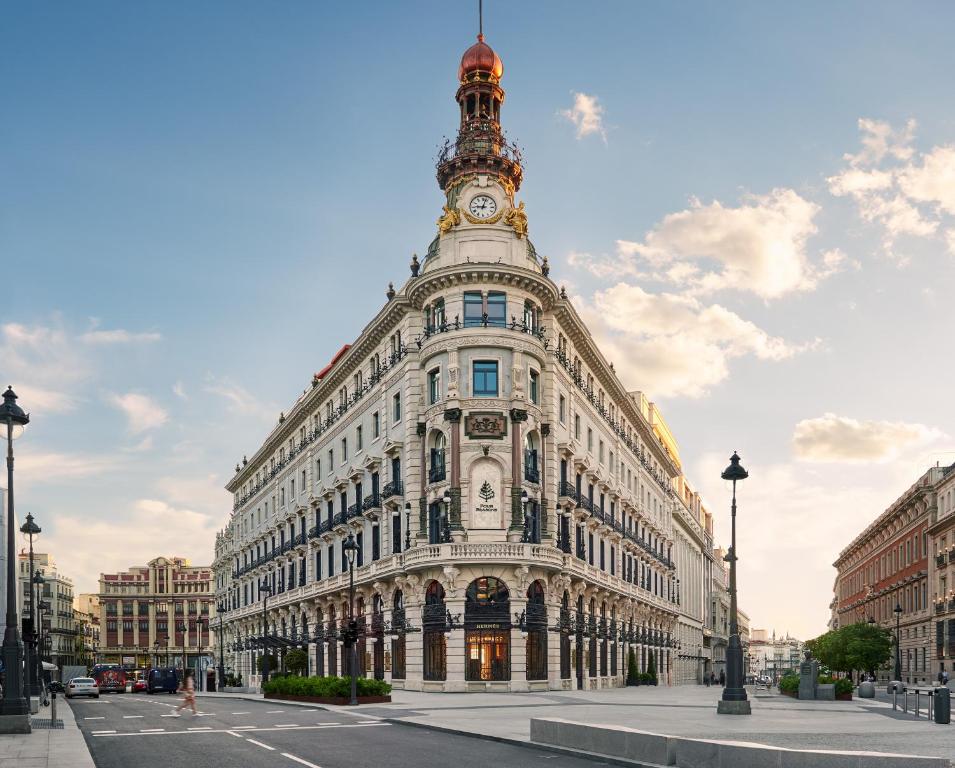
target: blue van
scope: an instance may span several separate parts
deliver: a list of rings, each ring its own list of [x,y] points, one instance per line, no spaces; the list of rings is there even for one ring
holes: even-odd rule
[[[173,694],[177,692],[179,685],[179,680],[176,668],[153,668],[149,670],[147,677],[147,693],[152,694],[165,692]]]

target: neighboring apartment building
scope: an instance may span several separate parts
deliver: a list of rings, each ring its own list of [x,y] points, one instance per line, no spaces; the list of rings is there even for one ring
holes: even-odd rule
[[[675,634],[678,646],[673,683],[678,684],[692,684],[702,682],[704,665],[703,646],[704,638],[703,633],[709,587],[704,578],[707,547],[711,547],[711,538],[706,534],[705,524],[707,513],[704,508],[699,494],[692,490],[685,477],[681,476],[675,483],[676,493],[673,518],[674,541],[673,558],[676,565],[679,608],[677,629]]]
[[[101,645],[100,634],[100,607],[98,594],[81,593],[75,597],[74,618],[76,622],[78,663],[90,666],[95,662],[95,657]]]
[[[228,482],[234,500],[231,517],[216,541],[214,567],[217,598],[225,605],[229,667],[255,685],[259,656],[297,646],[307,649],[312,673],[343,673],[349,664],[341,639],[349,615],[346,540],[355,543],[356,620],[362,629],[358,671],[407,688],[450,691],[596,688],[623,684],[628,650],[634,648],[642,671],[652,655],[662,684],[673,680],[680,636],[695,655],[710,594],[712,525],[693,496],[678,502],[673,482],[682,474],[651,402],[627,389],[527,236],[527,214],[515,197],[522,179],[520,153],[504,139],[500,123],[502,63],[489,46],[480,41],[462,57],[457,94],[461,122],[457,141],[440,152],[437,177],[445,198],[437,235],[403,287],[387,290],[387,302],[353,343],[342,348]],[[678,527],[688,572],[681,576],[674,554]],[[727,602],[721,599],[718,629],[725,655]],[[700,604],[680,621],[684,593]],[[679,662],[678,680],[695,676],[692,663]]]
[[[777,638],[775,631],[770,635],[769,630],[759,629],[752,629],[750,638],[748,651],[751,674],[756,675],[764,675],[776,680],[784,674],[797,671],[802,660],[803,642],[787,635]]]
[[[210,623],[215,617],[211,566],[192,566],[186,558],[159,556],[144,566],[133,567],[123,572],[100,575],[98,596],[100,643],[95,655],[99,662],[120,664],[130,667],[144,667],[156,662],[182,667],[184,655],[187,666],[195,666],[198,656],[211,657],[213,644]]]
[[[725,561],[726,550],[721,547],[713,549],[713,559],[710,574],[707,625],[710,633],[711,655],[710,663],[705,672],[711,672],[717,677],[726,670],[726,654],[729,639],[730,601],[728,585],[728,574]]]
[[[33,572],[39,571],[44,580],[43,585],[35,585],[38,614],[42,620],[41,637],[43,643],[42,658],[61,668],[78,663],[76,649],[77,628],[73,613],[73,580],[59,571],[52,556],[46,553],[33,552]],[[20,551],[18,558],[19,597],[26,615],[30,614],[29,594],[31,577],[29,553]],[[40,607],[40,600],[45,606]]]
[[[835,585],[835,616],[832,625],[840,627],[850,623],[872,620],[896,633],[897,625],[896,606],[901,609],[898,618],[900,641],[902,682],[914,684],[926,683],[933,676],[931,659],[933,643],[929,630],[932,619],[928,588],[929,547],[928,528],[935,515],[936,500],[935,487],[945,470],[934,466],[928,470],[902,495],[857,536],[840,554],[834,564],[837,570]],[[894,657],[878,673],[879,681],[888,681],[894,674]]]
[[[931,645],[933,657],[930,676],[935,677],[941,672],[948,672],[951,679],[955,679],[955,464],[943,468],[935,487],[936,504],[930,512],[929,543],[929,582],[932,586],[934,634]]]

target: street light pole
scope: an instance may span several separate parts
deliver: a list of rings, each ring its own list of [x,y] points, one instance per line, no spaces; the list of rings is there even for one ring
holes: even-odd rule
[[[0,407],[0,422],[6,423],[7,453],[7,521],[6,618],[6,623],[2,647],[5,676],[2,699],[0,703],[0,733],[31,733],[31,726],[29,721],[30,705],[24,694],[23,667],[23,646],[20,634],[17,607],[17,589],[14,511],[14,485],[13,481],[14,465],[13,444],[15,427],[19,435],[29,422],[29,416],[16,403],[17,397],[10,386],[3,395],[3,403]]]
[[[354,613],[354,561],[358,546],[352,533],[348,533],[347,540],[341,545],[347,556],[349,568],[349,619],[348,628],[349,660],[351,679],[351,696],[350,705],[357,705],[357,623]]]
[[[185,620],[179,622],[176,629],[182,633],[182,656],[181,660],[182,664],[182,680],[185,681],[186,659],[186,633],[188,630],[188,626]]]
[[[198,654],[197,659],[197,674],[198,690],[202,691],[204,688],[204,677],[205,677],[201,662],[202,658],[202,628],[203,620],[201,612],[197,618],[196,625],[198,641],[197,650]]]
[[[737,603],[736,500],[736,483],[747,478],[749,473],[740,465],[740,456],[734,451],[728,467],[721,475],[722,479],[732,481],[733,486],[731,512],[731,549],[724,558],[730,564],[730,635],[726,655],[727,680],[721,698],[718,704],[718,714],[751,714],[751,705],[747,698],[743,678],[743,652],[738,630]]]
[[[40,528],[34,521],[32,514],[28,513],[25,522],[19,531],[29,537],[29,610],[31,630],[31,634],[29,638],[24,637],[25,663],[27,674],[27,688],[29,697],[39,697],[40,693],[38,672],[37,633],[36,627],[37,615],[35,608],[35,589],[33,537],[41,532]]]
[[[901,664],[900,635],[900,618],[903,610],[899,602],[893,610],[896,616],[896,637],[895,660],[895,680],[901,682]]]

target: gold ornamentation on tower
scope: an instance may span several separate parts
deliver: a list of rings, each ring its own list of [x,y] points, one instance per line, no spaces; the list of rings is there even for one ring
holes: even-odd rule
[[[444,213],[437,221],[439,234],[447,234],[453,227],[459,225],[461,220],[460,213],[446,205],[443,208]]]
[[[525,204],[522,200],[516,208],[510,208],[504,216],[504,222],[513,228],[519,239],[525,237],[528,231],[528,220],[525,211]]]

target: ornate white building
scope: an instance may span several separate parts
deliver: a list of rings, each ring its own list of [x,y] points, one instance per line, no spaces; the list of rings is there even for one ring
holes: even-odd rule
[[[660,684],[697,681],[699,672],[706,594],[702,549],[707,543],[698,500],[679,501],[673,487],[680,465],[654,427],[650,403],[625,387],[528,238],[528,218],[517,195],[522,179],[521,156],[500,129],[503,63],[481,37],[462,57],[456,98],[460,111],[460,133],[440,154],[436,175],[446,199],[437,235],[400,290],[389,287],[387,302],[352,344],[343,347],[226,486],[234,496],[233,514],[216,541],[214,567],[217,598],[223,609],[227,667],[254,686],[259,681],[257,657],[295,647],[307,648],[311,674],[344,674],[349,667],[344,638],[349,616],[349,568],[343,542],[355,541],[354,584],[360,672],[405,688],[448,691],[598,688],[624,684],[629,649],[635,649],[640,671],[655,667]],[[674,562],[676,540],[693,577],[692,612],[680,631],[695,658],[675,669],[681,593]],[[674,538],[675,504],[681,507],[678,538]]]

